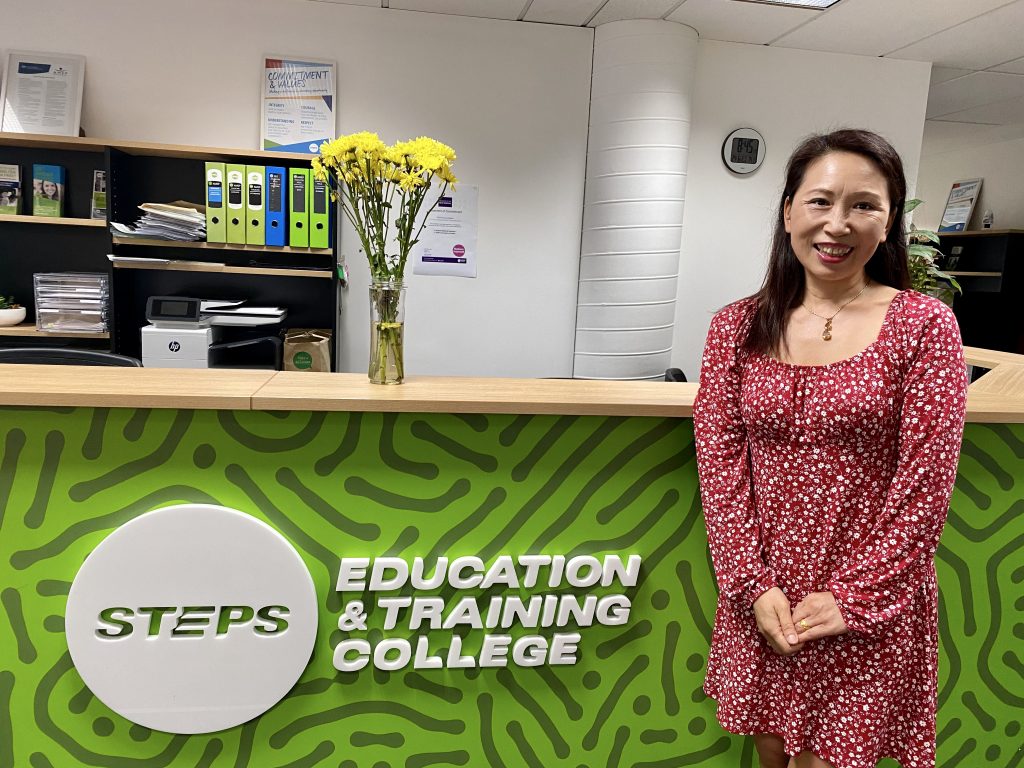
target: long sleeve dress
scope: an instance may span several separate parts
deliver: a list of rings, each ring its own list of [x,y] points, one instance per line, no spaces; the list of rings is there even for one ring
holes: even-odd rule
[[[832,364],[801,366],[739,351],[755,307],[749,299],[730,305],[715,315],[707,338],[694,413],[697,456],[703,505],[719,595],[704,690],[718,702],[718,719],[724,728],[738,734],[771,733],[783,737],[787,754],[809,750],[839,768],[873,768],[882,757],[893,757],[905,768],[934,767],[937,672],[937,591],[934,558],[954,482],[964,423],[967,377],[957,322],[945,304],[912,290],[894,296],[876,340],[855,356]],[[752,602],[772,586],[780,587],[793,607],[810,592],[831,591],[850,632],[810,642],[794,656],[777,656],[756,628]]]

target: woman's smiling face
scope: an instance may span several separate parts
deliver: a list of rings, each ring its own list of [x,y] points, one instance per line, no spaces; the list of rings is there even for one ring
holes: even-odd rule
[[[784,223],[794,252],[809,277],[824,281],[850,281],[862,276],[866,265],[880,243],[884,242],[893,220],[890,196],[885,178],[871,160],[858,154],[839,151],[823,155],[808,166],[798,190],[784,204]]]

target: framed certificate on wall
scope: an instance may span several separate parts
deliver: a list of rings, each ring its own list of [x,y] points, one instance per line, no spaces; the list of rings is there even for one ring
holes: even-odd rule
[[[79,55],[16,51],[10,51],[7,57],[0,97],[0,130],[7,132],[73,136],[79,135],[84,83],[85,57]]]
[[[943,232],[956,232],[963,231],[968,228],[973,211],[979,195],[983,179],[977,179],[958,181],[953,184],[944,210],[938,231]]]

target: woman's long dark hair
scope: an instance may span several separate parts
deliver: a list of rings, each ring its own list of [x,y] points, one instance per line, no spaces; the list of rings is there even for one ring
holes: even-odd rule
[[[786,319],[790,311],[799,305],[803,297],[805,282],[804,270],[792,249],[789,234],[785,231],[784,210],[787,199],[793,200],[809,165],[830,152],[850,152],[870,159],[886,179],[890,201],[890,210],[895,216],[887,237],[867,263],[866,272],[870,280],[902,290],[910,287],[904,219],[904,208],[906,197],[906,182],[901,158],[888,141],[873,132],[856,129],[842,129],[830,133],[811,136],[799,145],[788,161],[785,183],[779,202],[767,273],[761,288],[753,297],[756,307],[748,333],[742,347],[744,351],[754,354],[770,354],[778,352],[783,342]]]

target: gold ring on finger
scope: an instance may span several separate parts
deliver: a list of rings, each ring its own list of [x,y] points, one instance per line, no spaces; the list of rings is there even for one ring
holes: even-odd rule
[[[805,631],[811,628],[810,626],[805,619],[803,619],[798,622],[798,626],[803,630]]]

